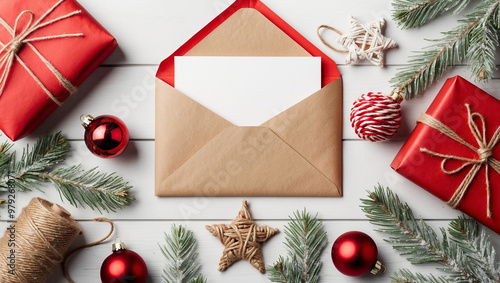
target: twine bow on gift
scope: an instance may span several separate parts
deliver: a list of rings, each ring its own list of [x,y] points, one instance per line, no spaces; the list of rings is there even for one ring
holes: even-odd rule
[[[443,154],[432,151],[425,148],[420,148],[420,151],[430,155],[443,158],[441,165],[441,170],[448,175],[452,175],[460,172],[468,166],[472,167],[449,201],[446,203],[455,209],[460,203],[469,187],[478,173],[481,167],[485,166],[485,179],[487,195],[487,214],[488,218],[492,217],[490,206],[490,198],[489,167],[492,167],[500,175],[500,161],[491,156],[493,150],[500,140],[500,127],[497,128],[490,141],[488,142],[486,136],[486,125],[485,118],[480,114],[476,112],[472,113],[469,105],[465,103],[468,113],[468,124],[471,131],[477,142],[479,147],[477,148],[467,142],[454,131],[440,121],[427,114],[423,114],[417,121],[427,125],[435,129],[461,144],[466,146],[478,154],[478,158],[474,159],[452,155]],[[446,170],[446,163],[451,160],[455,160],[464,162],[461,166],[453,170]],[[482,124],[482,130],[480,130],[474,118],[479,118]]]
[[[81,9],[42,23],[42,21],[58,7],[58,6],[66,0],[60,0],[32,25],[34,15],[32,11],[27,10],[20,13],[15,22],[14,28],[8,25],[6,21],[0,17],[0,24],[12,35],[12,40],[6,44],[0,41],[0,54],[4,54],[0,58],[0,70],[4,69],[0,78],[0,96],[2,95],[13,65],[16,61],[24,67],[29,74],[53,101],[60,106],[63,103],[55,97],[45,86],[17,54],[24,45],[33,50],[47,67],[54,75],[65,89],[71,94],[77,93],[77,88],[56,69],[30,42],[73,37],[83,37],[84,33],[54,35],[32,38],[27,38],[35,31],[59,21],[66,19],[81,13]],[[23,15],[28,15],[29,19],[28,23],[21,32],[17,32],[19,22]]]

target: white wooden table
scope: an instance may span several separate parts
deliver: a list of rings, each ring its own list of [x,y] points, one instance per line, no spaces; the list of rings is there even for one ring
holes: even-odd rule
[[[161,276],[164,260],[158,245],[164,242],[163,232],[169,232],[172,223],[183,224],[195,232],[202,269],[209,282],[268,282],[266,275],[262,275],[245,261],[240,261],[222,273],[217,271],[218,263],[223,248],[219,241],[204,229],[205,224],[229,223],[240,209],[242,197],[187,197],[171,198],[154,196],[154,77],[158,64],[230,4],[233,0],[80,0],[81,4],[113,34],[120,46],[103,65],[81,86],[79,94],[71,98],[47,120],[34,134],[16,143],[15,148],[20,149],[46,131],[53,132],[61,130],[72,143],[72,154],[66,164],[82,163],[85,168],[96,166],[107,172],[117,171],[134,185],[132,192],[137,198],[131,205],[115,213],[104,214],[116,223],[115,236],[121,237],[130,249],[139,253],[146,261],[149,271],[149,282],[163,282]],[[352,102],[361,94],[370,91],[390,92],[388,80],[394,75],[398,66],[405,64],[412,50],[418,50],[427,45],[423,38],[438,38],[440,31],[446,31],[455,25],[455,19],[449,14],[417,30],[400,31],[391,18],[390,0],[361,0],[343,1],[321,0],[262,0],[274,11],[292,26],[337,62],[344,83],[343,176],[344,197],[340,198],[290,198],[254,197],[248,198],[252,215],[260,226],[265,224],[282,229],[290,214],[305,207],[320,217],[328,234],[328,245],[323,254],[323,266],[320,282],[388,282],[390,273],[404,267],[426,273],[435,271],[433,265],[412,266],[383,241],[385,235],[375,232],[359,208],[361,198],[378,183],[390,187],[420,215],[434,226],[444,226],[459,213],[447,207],[444,203],[392,171],[389,164],[414,126],[416,117],[426,109],[443,83],[444,78],[428,89],[423,97],[404,103],[404,121],[398,137],[391,142],[374,143],[358,140],[350,126],[348,116]],[[363,23],[383,17],[388,21],[385,35],[397,41],[399,47],[386,53],[386,67],[381,69],[365,62],[352,66],[344,65],[344,54],[335,53],[324,46],[316,36],[316,27],[325,23],[346,32],[348,28],[348,15],[352,15]],[[346,277],[335,270],[330,257],[331,244],[341,234],[353,230],[364,231],[373,237],[379,248],[379,256],[389,271],[383,276]],[[128,126],[131,134],[131,142],[126,152],[119,158],[106,160],[93,156],[86,148],[82,140],[84,130],[80,125],[79,118],[81,114],[101,115],[110,114],[121,117]],[[89,209],[75,208],[60,199],[54,188],[47,186],[44,192],[18,193],[17,215],[33,196],[40,196],[66,207],[78,221],[84,232],[74,243],[73,248],[98,239],[107,233],[109,225],[91,220],[101,214]],[[70,274],[77,283],[100,282],[99,271],[102,262],[110,253],[111,244],[107,243],[81,252],[72,258],[69,265]],[[283,245],[284,233],[280,233],[263,245],[265,263],[270,264],[286,252]],[[500,99],[500,81],[494,78],[489,84],[479,84],[486,91]],[[463,65],[445,74],[445,78],[460,74],[469,80],[469,73]],[[47,282],[64,282],[61,271],[57,269]],[[500,236],[488,230],[496,248],[500,253]],[[326,39],[333,43],[335,37],[332,32]],[[2,220],[0,227],[5,227],[9,224]]]

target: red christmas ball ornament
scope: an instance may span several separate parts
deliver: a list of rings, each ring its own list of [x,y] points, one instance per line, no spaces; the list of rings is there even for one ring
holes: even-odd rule
[[[100,274],[102,283],[142,283],[146,282],[148,272],[147,267],[143,259],[136,253],[130,250],[127,250],[125,244],[122,242],[116,242],[112,244],[112,249],[113,253],[104,260],[101,267]]]
[[[351,124],[358,136],[363,139],[374,142],[387,140],[395,136],[401,124],[402,117],[401,114],[401,103],[403,99],[399,93],[393,92],[388,96],[381,93],[375,93],[369,92],[369,93],[361,95],[353,104],[350,115]]]
[[[84,139],[89,150],[96,155],[103,158],[112,158],[121,154],[127,147],[129,140],[129,132],[124,122],[117,117],[110,115],[103,115],[95,118],[89,115],[82,115],[80,119],[85,130]]]
[[[356,231],[352,231],[343,234],[337,238],[332,247],[331,254],[332,260],[336,268],[342,273],[349,276],[360,276],[369,272],[373,274],[376,274],[385,272],[385,268],[380,261],[377,260],[378,250],[376,245],[372,238],[363,232]]]

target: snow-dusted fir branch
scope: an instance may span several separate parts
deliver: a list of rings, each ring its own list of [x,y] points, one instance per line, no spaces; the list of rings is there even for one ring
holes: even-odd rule
[[[392,3],[393,11],[393,18],[399,26],[405,29],[419,27],[425,24],[430,20],[443,13],[454,9],[453,14],[459,13],[469,4],[470,0],[396,0]]]
[[[420,272],[415,273],[407,269],[401,269],[395,272],[394,272],[391,278],[394,281],[392,282],[403,283],[446,283],[450,282],[446,277],[442,276],[436,276],[432,274],[426,274],[418,273]],[[466,281],[464,282],[468,282],[470,281]]]
[[[130,201],[136,199],[128,193],[132,187],[121,177],[114,174],[101,173],[95,168],[85,171],[78,165],[65,168],[54,169],[53,167],[64,160],[70,149],[70,144],[60,132],[53,135],[43,135],[31,148],[28,144],[23,150],[20,160],[16,160],[16,152],[9,151],[13,145],[7,142],[0,145],[0,191],[8,191],[8,182],[12,183],[17,191],[30,191],[34,189],[40,189],[40,184],[46,182],[53,182],[61,197],[66,198],[73,206],[87,206],[93,209],[109,211],[114,211],[118,208],[128,205]]]
[[[489,281],[485,280],[480,282],[500,282],[500,262],[496,262],[496,251],[492,246],[489,238],[482,229],[480,232],[478,222],[472,219],[461,216],[449,223],[448,231],[450,240],[457,245],[464,251],[466,264],[464,265],[464,269],[476,278],[483,278],[492,279]]]
[[[114,173],[109,174],[99,172],[97,167],[87,170],[83,170],[79,164],[68,168],[63,168],[55,170],[49,173],[28,173],[34,176],[53,183],[58,190],[60,195],[65,197],[73,206],[84,206],[85,204],[92,209],[96,209],[101,213],[101,209],[114,211],[118,208],[128,205],[130,201],[134,199],[128,192],[132,187],[119,176]]]
[[[267,266],[268,278],[271,282],[304,283],[316,283],[319,279],[319,275],[322,265],[320,258],[321,254],[327,243],[326,233],[323,229],[322,222],[317,219],[317,216],[313,216],[304,209],[302,212],[296,211],[293,218],[290,217],[290,222],[284,227],[286,238],[284,243],[287,249],[289,255],[285,258],[280,256],[277,262],[271,266]]]
[[[395,249],[400,251],[401,253],[410,255],[408,259],[411,263],[417,264],[429,262],[449,262],[443,247],[434,230],[423,221],[415,218],[411,209],[406,203],[402,204],[397,196],[390,191],[378,186],[374,192],[369,193],[369,199],[362,199],[363,204],[362,208],[371,223],[380,227],[376,231],[397,236],[386,239],[389,243],[393,244]]]
[[[460,217],[450,223],[448,229],[440,228],[440,238],[435,231],[425,221],[416,219],[410,207],[405,203],[401,203],[397,195],[388,189],[379,185],[373,192],[369,192],[369,199],[362,199],[362,208],[371,223],[379,227],[377,231],[391,235],[386,240],[413,264],[430,263],[439,263],[439,270],[445,271],[446,275],[438,276],[418,274],[405,269],[397,271],[392,277],[394,282],[500,282],[500,263],[495,261],[495,251],[489,239],[484,232],[479,233],[478,224],[474,219]]]
[[[12,153],[10,153],[10,149],[14,145],[6,141],[0,145],[0,191],[6,191],[8,190],[7,183],[9,176],[11,170],[12,172],[13,158]]]
[[[477,26],[471,30],[469,37],[469,43],[470,47],[467,53],[467,62],[469,62],[468,67],[474,76],[481,80],[487,80],[491,79],[496,68],[495,59],[496,49],[499,44],[498,34],[500,31],[500,14],[500,1],[496,0],[492,0],[488,1],[485,1],[477,6],[476,11],[468,17],[480,19]]]
[[[389,81],[396,90],[408,100],[417,96],[425,91],[430,84],[442,76],[446,70],[465,59],[469,46],[468,35],[473,27],[477,25],[477,21],[472,23],[464,24],[450,31],[443,33],[443,38],[436,43],[428,47],[412,56],[407,65],[399,69],[397,74]]]
[[[496,68],[494,58],[498,44],[498,34],[500,29],[499,12],[500,0],[484,0],[475,7],[473,12],[465,16],[459,21],[459,25],[451,30],[442,33],[443,38],[436,40],[430,40],[433,44],[416,53],[415,55],[411,57],[407,65],[400,69],[396,75],[390,81],[392,86],[407,99],[413,98],[424,92],[430,84],[441,77],[446,70],[459,63],[466,62],[474,77],[478,80],[486,81],[491,79]],[[425,18],[424,14],[419,16]]]
[[[200,267],[200,263],[196,258],[198,254],[195,251],[196,241],[193,236],[193,232],[187,229],[183,226],[172,225],[170,234],[165,234],[166,245],[160,246],[160,248],[166,260],[165,268],[163,270],[163,278],[165,283],[205,283],[206,279],[202,275],[198,274]]]
[[[29,143],[24,150],[20,160],[16,162],[15,167],[16,174],[18,171],[17,179],[24,180],[28,178],[27,174],[32,173],[43,172],[60,162],[64,161],[65,157],[70,149],[70,143],[64,138],[60,132],[53,135],[46,135],[37,140],[34,146],[30,149]]]

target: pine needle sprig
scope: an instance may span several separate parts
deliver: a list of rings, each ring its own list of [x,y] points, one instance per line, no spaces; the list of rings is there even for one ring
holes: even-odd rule
[[[0,145],[0,166],[4,165],[6,163],[10,162],[9,153],[10,155],[9,150],[12,148],[13,144],[11,144],[7,141],[6,141],[1,144]]]
[[[478,21],[467,22],[447,32],[442,33],[443,39],[433,42],[437,42],[421,51],[417,52],[411,58],[407,65],[399,69],[398,73],[389,81],[398,92],[404,95],[407,100],[417,96],[425,91],[430,84],[442,76],[446,70],[452,67],[466,58],[469,47],[469,35],[471,31],[478,23]]]
[[[470,264],[469,272],[473,274],[475,278],[488,278],[493,280],[489,282],[500,282],[500,262],[496,262],[496,250],[491,246],[490,237],[486,235],[484,230],[480,231],[477,221],[460,215],[458,218],[450,222],[448,229],[450,240],[461,248],[465,253],[466,259]]]
[[[438,239],[436,232],[424,222],[416,219],[410,207],[406,204],[402,204],[397,196],[388,190],[386,193],[380,185],[375,191],[369,195],[370,199],[362,199],[363,204],[362,208],[372,224],[380,227],[376,231],[396,236],[391,237],[386,241],[394,245],[394,248],[404,255],[410,255],[408,259],[411,263],[416,264],[432,262],[447,262],[448,260],[441,244]]]
[[[268,275],[268,279],[272,282],[305,283],[316,283],[319,279],[319,275],[322,265],[320,258],[323,251],[327,243],[326,233],[323,229],[322,222],[317,219],[317,215],[313,216],[304,209],[302,212],[296,211],[284,229],[286,237],[284,243],[287,248],[288,254],[286,258],[280,256],[276,264],[267,266]]]
[[[7,183],[2,181],[3,180],[7,180],[11,170],[12,162],[12,155],[13,154],[8,151],[14,146],[6,141],[4,143],[0,144],[0,168],[2,168],[2,170],[0,170],[0,191],[7,191],[8,189]]]
[[[70,144],[60,132],[53,135],[45,135],[40,137],[33,147],[26,146],[19,161],[16,160],[16,152],[7,152],[13,145],[7,142],[0,146],[0,188],[6,192],[9,180],[14,180],[14,188],[18,191],[30,191],[34,189],[40,190],[40,184],[47,182],[53,183],[58,191],[61,198],[65,198],[74,206],[87,206],[93,209],[109,211],[113,211],[129,204],[129,202],[135,199],[129,192],[132,187],[119,176],[112,174],[101,173],[95,168],[88,170],[83,170],[79,164],[66,168],[52,169],[55,165],[65,160],[65,156],[69,153]]]
[[[187,229],[183,226],[172,225],[170,234],[165,234],[165,238],[166,244],[160,248],[166,260],[166,264],[162,276],[165,283],[205,283],[206,279],[202,275],[198,274],[200,267],[200,263],[196,258],[198,254],[195,251],[196,241],[193,236],[193,232]]]
[[[391,282],[404,283],[418,283],[422,282],[431,283],[449,283],[448,279],[443,276],[439,276],[437,277],[431,274],[427,275],[425,275],[421,273],[414,273],[407,269],[400,269],[392,274],[390,277],[393,281]]]
[[[294,264],[297,260],[296,255],[288,255],[291,257],[286,259],[281,256],[279,256],[278,260],[274,266],[267,266],[268,278],[271,282],[288,283],[301,283],[305,282],[303,277],[303,270],[298,264]]]
[[[440,15],[445,12],[455,8],[452,14],[458,14],[469,4],[470,0],[397,0],[392,3],[393,9],[393,18],[401,28],[406,29],[418,27],[422,26],[430,20]]]
[[[497,47],[499,42],[498,35],[500,27],[499,16],[499,0],[485,0],[477,5],[472,13],[465,15],[463,19],[459,20],[459,25],[452,30],[442,33],[443,38],[436,40],[428,40],[435,43],[414,54],[410,59],[407,65],[399,69],[397,74],[389,81],[394,88],[407,99],[414,98],[426,90],[428,86],[441,77],[442,77],[445,71],[457,64],[466,61],[468,66],[476,80],[485,81],[490,80],[496,68],[494,59]],[[425,17],[423,14],[418,17]],[[461,8],[463,3],[458,7]]]
[[[498,34],[500,25],[498,24],[499,18],[499,7],[500,1],[494,0],[488,0],[478,5],[476,9],[477,11],[469,16],[469,18],[476,18],[480,19],[476,27],[471,30],[470,37],[470,48],[467,53],[467,58],[468,62],[472,62],[468,66],[474,76],[476,76],[479,80],[486,81],[491,79],[496,68],[495,59],[496,49],[499,44]]]
[[[436,263],[440,264],[438,269],[444,271],[446,275],[436,277],[429,275],[415,274],[407,270],[401,270],[395,273],[393,277],[394,282],[500,282],[499,264],[495,262],[495,252],[488,237],[483,233],[478,232],[477,222],[469,218],[460,217],[450,223],[448,229],[440,228],[440,239],[434,230],[422,220],[417,220],[408,204],[401,202],[398,196],[388,189],[378,185],[373,192],[369,192],[369,199],[362,199],[362,209],[372,224],[380,227],[377,231],[391,235],[385,240],[389,243],[413,264],[430,263]]]
[[[49,173],[30,173],[31,175],[53,183],[61,196],[63,196],[75,207],[88,205],[91,209],[97,209],[100,213],[101,209],[115,212],[117,208],[127,205],[131,201],[136,199],[128,193],[132,187],[119,176],[114,173],[110,174],[97,172],[97,167],[87,170],[83,170],[79,164],[68,168],[63,168],[55,170]]]
[[[39,138],[32,148],[29,144],[23,149],[22,158],[17,162],[15,152],[11,155],[14,170],[10,173],[16,180],[16,189],[20,191],[29,191],[33,188],[38,188],[37,184],[39,178],[35,175],[49,169],[58,163],[64,161],[65,157],[69,152],[70,148],[70,143],[62,136],[61,131],[53,135],[49,135],[47,134]]]
[[[53,135],[49,135],[47,134],[38,139],[34,146],[30,149],[29,143],[23,151],[21,159],[17,162],[16,169],[17,172],[41,172],[55,165],[60,162],[64,161],[65,157],[69,152],[71,143],[62,136],[61,131]],[[18,178],[22,178],[22,176],[18,176]]]

